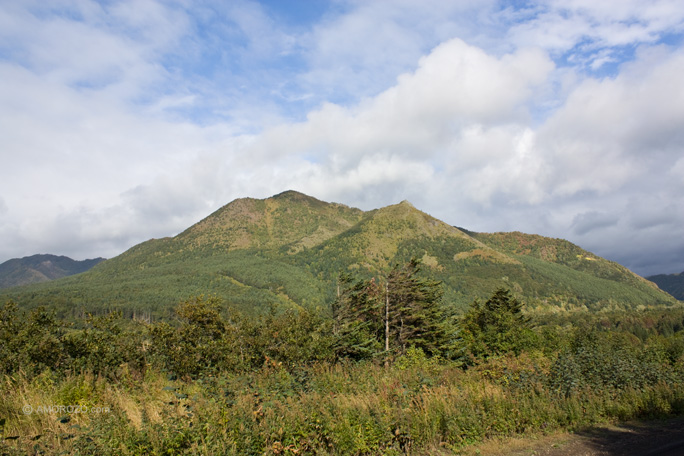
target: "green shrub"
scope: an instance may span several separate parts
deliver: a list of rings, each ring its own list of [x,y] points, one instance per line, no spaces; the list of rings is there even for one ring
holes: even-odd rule
[[[551,368],[549,375],[550,386],[567,397],[579,390],[591,389],[598,390],[606,389],[610,391],[631,388],[640,389],[663,382],[672,384],[678,378],[672,367],[658,359],[657,353],[650,350],[628,336],[593,329],[589,330],[578,330],[573,338],[569,347],[560,353]]]
[[[538,345],[538,337],[531,329],[530,320],[522,314],[522,305],[507,289],[499,288],[484,304],[474,301],[462,319],[460,325],[461,330],[460,335],[462,339],[466,353],[466,362],[472,362],[476,359],[482,359],[495,355],[501,355],[511,352],[518,354],[525,350]]]

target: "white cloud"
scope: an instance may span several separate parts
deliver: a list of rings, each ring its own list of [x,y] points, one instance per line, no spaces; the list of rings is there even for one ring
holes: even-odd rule
[[[114,99],[124,100],[145,95],[144,90],[153,84],[163,85],[167,75],[164,69],[153,60],[176,44],[179,38],[188,28],[183,16],[152,1],[119,2],[108,7],[88,1],[57,4],[23,5],[24,8],[4,9],[3,23],[11,25],[2,32],[2,37],[16,61],[47,82],[64,85],[87,91],[107,92]]]
[[[597,70],[605,63],[616,60],[623,47],[657,43],[664,33],[677,34],[684,30],[684,10],[678,0],[657,0],[646,2],[638,0],[610,0],[597,2],[592,0],[555,0],[548,2],[539,2],[516,14],[518,18],[527,16],[525,20],[511,25],[507,38],[517,46],[526,46],[533,45],[542,46],[554,54],[565,54],[570,62]]]
[[[291,187],[327,200],[371,208],[406,200],[450,223],[478,230],[520,230],[562,237],[642,268],[652,268],[649,250],[676,264],[671,254],[656,248],[659,241],[683,252],[684,182],[684,119],[683,54],[676,46],[652,45],[666,33],[681,33],[684,13],[674,1],[548,2],[516,10],[501,3],[384,1],[335,3],[318,24],[286,25],[276,22],[266,6],[251,2],[205,3],[199,9],[185,2],[126,1],[104,4],[84,0],[55,3],[14,3],[0,7],[0,135],[3,139],[0,173],[0,236],[7,241],[0,258],[46,251],[84,256],[112,255],[146,238],[174,234],[237,196],[266,197]],[[599,68],[615,65],[615,77],[590,77],[585,68]],[[619,63],[624,56],[615,46],[635,46],[632,63]]]
[[[327,18],[316,26],[310,34],[303,37],[307,47],[306,55],[311,69],[301,76],[301,83],[330,100],[344,104],[353,103],[361,96],[374,96],[393,84],[397,75],[412,70],[420,57],[440,43],[460,35],[477,36],[491,31],[493,25],[477,20],[493,10],[496,2],[491,0],[476,2],[429,0],[419,2],[402,0],[384,1],[359,1],[339,2],[344,12]]]
[[[451,162],[447,169],[450,175],[459,184],[468,200],[490,208],[495,201],[526,205],[540,203],[546,199],[547,172],[544,158],[535,147],[535,134],[530,128],[514,125],[484,129],[480,126],[471,127],[464,130],[461,139],[452,146]]]
[[[472,125],[494,125],[528,119],[527,103],[533,89],[544,82],[545,76],[554,66],[540,51],[526,50],[497,59],[459,40],[453,40],[441,45],[420,61],[418,69],[414,72],[401,75],[396,85],[375,97],[365,99],[355,107],[345,108],[331,103],[309,114],[306,122],[293,125],[284,125],[266,132],[253,148],[264,154],[283,154],[287,151],[329,161],[342,169],[356,163],[360,157],[368,153],[387,152],[404,156],[438,157],[463,128]]]
[[[684,141],[680,126],[684,123],[684,83],[676,76],[684,70],[684,54],[663,55],[660,60],[653,61],[645,50],[644,57],[628,66],[615,79],[585,80],[569,95],[564,105],[539,129],[537,143],[553,164],[554,174],[552,192],[559,195],[569,195],[584,191],[609,192],[620,191],[640,180],[657,178],[662,184],[662,175],[671,168],[680,156]]]

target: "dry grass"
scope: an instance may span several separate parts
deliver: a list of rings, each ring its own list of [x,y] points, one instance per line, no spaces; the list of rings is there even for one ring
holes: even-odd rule
[[[495,374],[501,366],[518,371],[531,363],[529,359],[501,359],[490,366],[464,371],[452,366],[425,364],[386,368],[374,364],[342,365],[317,365],[306,372],[306,385],[298,384],[293,374],[280,365],[263,367],[246,377],[227,373],[197,381],[175,381],[158,371],[147,372],[143,379],[131,380],[124,377],[114,383],[87,373],[59,378],[47,373],[32,379],[19,376],[2,379],[0,413],[8,417],[4,436],[19,435],[16,446],[28,451],[35,444],[34,437],[41,433],[40,443],[52,453],[69,452],[78,445],[84,445],[85,432],[71,427],[94,428],[92,438],[98,443],[115,447],[115,453],[126,454],[162,453],[167,454],[217,453],[226,454],[288,454],[381,454],[505,454],[524,449],[529,440],[546,439],[547,434],[563,438],[556,432],[619,419],[631,419],[648,409],[663,414],[674,413],[673,407],[682,407],[682,392],[665,385],[654,387],[651,392],[631,391],[612,397],[598,393],[566,398],[558,396],[547,390],[536,393],[529,388],[512,389]],[[60,423],[55,415],[23,415],[20,408],[26,404],[67,404],[63,401],[110,407],[110,415],[73,415],[68,423]]]

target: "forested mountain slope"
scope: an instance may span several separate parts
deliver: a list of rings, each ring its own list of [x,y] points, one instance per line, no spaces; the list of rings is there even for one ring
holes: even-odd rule
[[[0,298],[16,300],[22,306],[50,305],[65,314],[120,309],[127,314],[142,313],[163,316],[180,300],[199,294],[217,294],[234,308],[249,313],[260,313],[291,308],[328,308],[335,297],[339,273],[349,273],[359,277],[382,276],[394,265],[415,257],[423,260],[423,274],[444,282],[445,304],[463,310],[474,298],[487,298],[498,286],[509,288],[527,303],[527,309],[550,310],[625,308],[672,304],[676,301],[652,284],[619,265],[596,256],[567,241],[519,233],[476,233],[451,226],[422,212],[406,202],[366,212],[339,204],[324,202],[297,192],[289,191],[263,200],[248,198],[235,200],[176,236],[144,242],[80,275],[44,284],[6,290]]]
[[[48,281],[63,277],[80,273],[86,271],[102,261],[104,261],[104,258],[89,259],[80,261],[69,258],[65,256],[61,256],[46,254],[38,254],[30,256],[12,259],[0,264],[0,288],[6,288]]]
[[[655,283],[663,290],[679,300],[684,300],[684,272],[680,273],[672,274],[661,274],[647,277],[647,279]]]

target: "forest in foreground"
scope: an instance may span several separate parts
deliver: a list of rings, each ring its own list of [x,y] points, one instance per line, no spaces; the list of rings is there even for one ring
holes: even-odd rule
[[[216,296],[197,296],[178,303],[173,320],[150,322],[123,318],[121,313],[62,320],[43,307],[24,312],[11,300],[0,307],[0,453],[5,454],[255,454],[450,454],[487,439],[577,429],[591,424],[684,415],[684,307],[593,313],[580,312],[525,316],[524,305],[510,290],[499,288],[485,301],[474,301],[463,315],[452,315],[442,303],[440,283],[420,276],[418,262],[408,262],[383,278],[355,281],[343,275],[332,311],[289,310],[255,317],[232,311]]]

